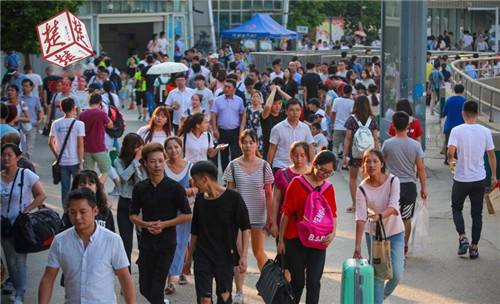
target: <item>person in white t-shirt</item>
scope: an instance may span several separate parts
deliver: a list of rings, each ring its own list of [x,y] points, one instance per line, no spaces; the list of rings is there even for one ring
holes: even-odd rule
[[[279,78],[284,79],[284,73],[281,69],[281,64],[280,66],[281,60],[279,59],[275,59],[272,63],[272,67],[273,71],[270,75],[270,79],[272,82],[275,78]]]
[[[168,109],[173,111],[172,123],[174,131],[174,133],[177,133],[180,123],[181,118],[187,108],[189,108],[191,102],[191,98],[194,93],[193,89],[186,87],[186,76],[181,73],[176,76],[175,82],[177,87],[169,93],[165,103]]]
[[[448,150],[447,155],[451,168],[455,170],[451,197],[452,205],[453,218],[456,230],[459,235],[459,240],[458,255],[466,255],[468,250],[471,259],[475,259],[479,256],[478,249],[478,243],[480,239],[482,226],[482,217],[483,201],[487,183],[483,156],[486,151],[492,174],[491,179],[491,187],[497,187],[495,149],[491,130],[477,123],[477,118],[479,114],[479,107],[477,103],[473,101],[468,101],[464,103],[462,114],[465,123],[461,125],[454,127],[451,131],[448,143]],[[472,232],[472,241],[470,245],[466,235],[463,215],[462,213],[465,200],[468,196],[471,202]],[[458,157],[455,161],[456,154]]]
[[[62,206],[66,211],[66,207],[64,203],[66,196],[70,189],[71,181],[83,168],[84,141],[85,133],[85,127],[84,122],[75,119],[76,110],[75,101],[71,98],[62,99],[61,106],[65,116],[56,120],[52,123],[49,138],[49,146],[56,159],[61,155],[59,164],[61,173],[61,194]],[[69,131],[70,131],[66,145],[63,151],[61,151],[66,137]]]
[[[315,154],[316,154],[323,150],[328,148],[328,141],[326,137],[322,132],[321,125],[318,123],[315,123],[311,124],[311,132],[313,136],[314,141],[313,145],[315,149]]]
[[[349,85],[344,85],[343,90],[343,96],[338,98],[334,99],[331,115],[331,119],[334,123],[333,140],[333,146],[332,150],[336,155],[340,155],[339,146],[343,145],[346,133],[346,129],[344,125],[346,121],[352,113],[354,102],[351,98],[352,94],[352,87]]]
[[[193,164],[199,161],[207,160],[209,156],[211,158],[216,156],[219,151],[225,149],[228,145],[220,144],[216,147],[214,147],[214,140],[212,135],[208,131],[209,125],[209,121],[206,115],[202,113],[198,113],[189,117],[183,125],[183,126],[179,131],[180,136],[183,138],[183,146],[185,159]]]
[[[33,93],[33,96],[40,97],[43,86],[43,82],[41,77],[40,75],[33,72],[31,65],[27,64],[24,66],[25,76],[28,78],[32,81],[34,85],[32,93]]]
[[[75,98],[75,104],[78,105],[77,110],[77,114],[79,114],[79,112],[87,110],[89,107],[89,99],[90,97],[89,92],[87,88],[87,82],[85,78],[86,77],[79,77],[77,81],[77,87],[75,91],[73,93],[73,98]]]
[[[199,75],[194,78],[195,82],[196,88],[194,92],[195,94],[199,94],[203,97],[201,103],[202,108],[208,113],[210,110],[212,106],[214,98],[214,95],[211,90],[207,88],[205,84],[205,79],[206,79],[203,75]]]
[[[168,50],[169,43],[166,37],[166,33],[163,31],[161,32],[160,33],[160,37],[158,40],[158,47],[160,52],[165,55],[167,54]]]

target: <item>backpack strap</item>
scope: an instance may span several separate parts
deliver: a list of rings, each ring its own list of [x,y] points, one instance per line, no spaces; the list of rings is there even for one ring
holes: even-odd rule
[[[184,132],[183,139],[183,154],[185,158],[186,148],[187,132]]]
[[[320,191],[319,189],[320,194],[324,195],[323,194],[332,186],[332,184],[326,181],[321,185]]]
[[[208,148],[209,146],[210,148],[211,136],[210,132],[207,131],[208,144]]]
[[[366,120],[365,127],[368,128],[369,128],[370,125],[372,120],[371,116],[370,115],[367,121]]]
[[[359,128],[363,127],[363,125],[357,118],[353,113],[352,116],[358,125]]]
[[[236,185],[235,170],[234,161],[231,161],[230,164],[231,171],[233,179],[233,183],[234,183],[236,189]]]
[[[296,179],[306,188],[307,191],[308,189],[308,192],[313,192],[315,190],[310,183],[306,180],[304,176],[300,176]]]

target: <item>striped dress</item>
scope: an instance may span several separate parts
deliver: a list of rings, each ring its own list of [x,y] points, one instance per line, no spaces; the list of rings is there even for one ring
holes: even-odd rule
[[[261,160],[261,165],[252,174],[248,175],[241,167],[238,159],[232,161],[226,169],[223,178],[226,182],[234,182],[237,189],[243,197],[249,213],[250,221],[252,228],[264,228],[266,221],[266,202],[264,186],[266,184],[271,184],[274,182],[274,178],[271,167],[265,160]]]

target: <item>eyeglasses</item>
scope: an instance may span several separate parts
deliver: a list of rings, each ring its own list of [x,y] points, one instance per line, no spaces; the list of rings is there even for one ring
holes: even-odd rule
[[[330,177],[331,176],[334,174],[334,170],[325,170],[325,169],[318,166],[317,165],[317,170],[324,176]]]

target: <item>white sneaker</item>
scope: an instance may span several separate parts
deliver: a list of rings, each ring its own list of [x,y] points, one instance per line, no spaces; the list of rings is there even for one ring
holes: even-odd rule
[[[238,292],[237,291],[233,298],[233,303],[236,304],[244,304],[244,297],[242,293]]]
[[[14,302],[12,303],[17,304],[23,304],[23,302],[21,298],[16,297]]]
[[[164,304],[170,304],[170,301],[166,298],[164,298]]]

